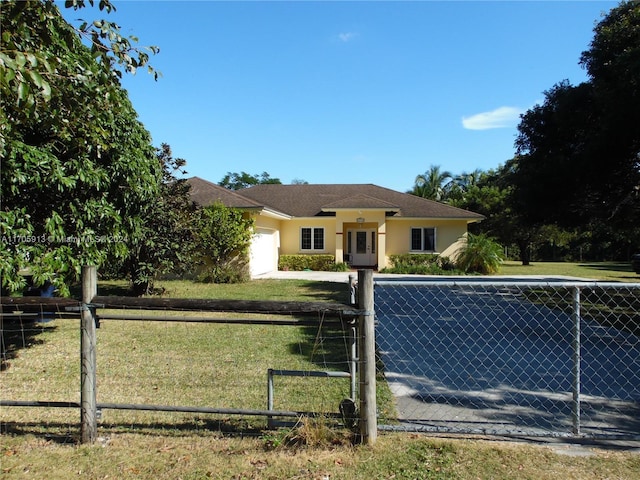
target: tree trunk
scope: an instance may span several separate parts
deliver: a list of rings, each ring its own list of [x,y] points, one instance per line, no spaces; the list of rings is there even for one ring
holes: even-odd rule
[[[520,257],[523,265],[525,266],[530,265],[531,255],[531,250],[530,243],[528,239],[524,239],[518,241],[520,252]]]

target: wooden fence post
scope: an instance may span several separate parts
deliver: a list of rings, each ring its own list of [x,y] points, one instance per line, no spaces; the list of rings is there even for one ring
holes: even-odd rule
[[[96,327],[95,308],[89,305],[97,294],[97,270],[95,266],[82,266],[82,299],[81,322],[81,421],[81,443],[94,443],[97,435],[97,412],[96,389]]]
[[[374,314],[373,270],[358,270],[358,286],[359,308],[362,312],[359,318],[360,345],[360,434],[362,443],[372,445],[376,442],[377,434],[376,373],[375,333]]]

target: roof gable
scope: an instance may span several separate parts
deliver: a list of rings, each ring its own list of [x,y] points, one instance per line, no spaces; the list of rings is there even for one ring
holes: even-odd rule
[[[394,204],[381,199],[362,194],[358,194],[350,197],[342,198],[338,200],[322,206],[322,211],[332,211],[344,209],[382,209],[390,211],[396,211],[400,208]]]
[[[212,205],[218,201],[228,207],[235,208],[259,208],[260,204],[252,200],[233,191],[198,177],[192,177],[186,180],[190,186],[190,195],[192,200],[197,204],[204,207]]]

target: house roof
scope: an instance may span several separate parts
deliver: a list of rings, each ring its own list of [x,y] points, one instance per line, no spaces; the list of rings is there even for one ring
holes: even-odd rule
[[[247,197],[240,195],[234,191],[197,177],[192,177],[186,180],[190,185],[190,195],[192,200],[199,205],[204,206],[210,206],[218,201],[228,207],[237,208],[261,208],[262,206]]]
[[[325,212],[348,208],[359,209],[375,208],[384,210],[397,217],[439,218],[477,220],[484,219],[482,215],[413,195],[399,192],[372,184],[300,184],[292,185],[270,184],[261,184],[239,190],[239,194],[250,199],[254,202],[294,217],[311,217],[321,215]]]
[[[322,211],[333,211],[343,209],[352,209],[356,208],[361,209],[384,209],[390,211],[398,211],[399,207],[393,203],[363,194],[359,194],[350,197],[342,198],[334,202],[327,204],[322,207]]]
[[[229,207],[247,209],[257,209],[281,214],[287,217],[311,217],[325,215],[329,212],[347,209],[383,209],[393,217],[464,219],[474,221],[483,219],[483,215],[413,195],[399,192],[372,184],[300,184],[293,185],[271,184],[261,184],[240,190],[233,191],[198,177],[192,177],[187,180],[191,186],[190,196],[198,205],[207,206],[219,201]]]

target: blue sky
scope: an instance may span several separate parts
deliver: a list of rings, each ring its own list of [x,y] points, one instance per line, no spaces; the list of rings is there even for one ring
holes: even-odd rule
[[[311,183],[372,183],[401,191],[410,190],[416,176],[436,165],[455,174],[498,167],[513,156],[519,114],[542,100],[544,91],[565,78],[575,85],[587,79],[578,63],[581,52],[589,47],[595,23],[618,2],[582,1],[323,2],[114,1],[118,12],[107,17],[121,26],[123,33],[139,36],[141,45],[157,45],[161,52],[151,62],[164,75],[157,83],[143,71],[122,81],[142,122],[152,134],[154,144],[169,143],[175,156],[187,159],[187,172],[218,183],[227,172],[267,173],[287,184],[298,178]],[[69,18],[98,18],[98,9],[64,13]]]

